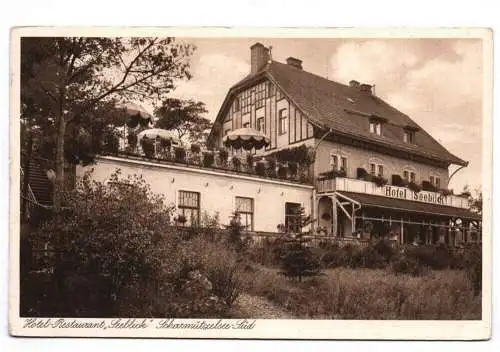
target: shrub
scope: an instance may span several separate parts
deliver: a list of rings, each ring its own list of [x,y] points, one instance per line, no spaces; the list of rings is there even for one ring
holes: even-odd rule
[[[119,139],[114,132],[110,131],[106,133],[104,140],[104,150],[109,153],[116,154],[118,153],[119,149]]]
[[[288,278],[296,279],[300,282],[303,277],[317,276],[320,272],[320,263],[314,256],[310,249],[304,246],[304,241],[300,233],[296,238],[292,238],[286,241],[282,250],[282,269],[281,274]]]
[[[453,195],[453,190],[445,189],[440,189],[439,192],[440,193],[444,196],[447,197],[445,196]]]
[[[149,138],[146,136],[145,136],[140,140],[141,147],[145,155],[149,158],[153,158],[155,153],[154,140]]]
[[[277,166],[276,160],[273,158],[269,158],[268,161],[267,170],[267,174],[268,176],[276,178],[277,176],[276,166]]]
[[[469,249],[468,247],[465,255],[466,271],[466,275],[472,286],[475,296],[477,296],[481,293],[482,289],[482,252],[481,245],[474,244]]]
[[[174,149],[175,161],[181,163],[185,163],[186,161],[186,150],[182,147],[177,147]]]
[[[289,162],[288,165],[290,172],[290,173],[292,177],[296,177],[298,172],[298,164],[295,162]]]
[[[428,272],[427,268],[422,265],[416,258],[409,256],[398,256],[391,264],[391,268],[394,273],[399,274],[407,274],[413,276],[420,276],[424,275]]]
[[[212,167],[214,163],[214,154],[210,152],[207,152],[203,153],[203,166],[208,167]]]
[[[265,176],[266,174],[266,167],[264,162],[260,161],[256,163],[255,167],[255,171],[257,175],[261,176]]]
[[[405,255],[414,259],[422,265],[427,266],[435,270],[439,270],[444,269],[449,267],[451,263],[451,254],[444,245],[439,245],[435,246],[420,246],[408,249]]]

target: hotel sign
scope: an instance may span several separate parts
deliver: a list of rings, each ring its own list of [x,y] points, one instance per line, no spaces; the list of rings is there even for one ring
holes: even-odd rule
[[[387,197],[421,202],[434,204],[447,205],[446,197],[441,194],[433,192],[428,192],[424,191],[416,192],[406,188],[390,186],[384,186],[383,191],[383,195]]]

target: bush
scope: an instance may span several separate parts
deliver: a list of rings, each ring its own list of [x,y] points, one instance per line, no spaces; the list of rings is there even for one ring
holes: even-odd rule
[[[128,145],[131,150],[135,150],[137,146],[138,140],[138,138],[136,134],[134,133],[129,133],[127,137]]]
[[[45,290],[46,300],[59,303],[49,312],[26,310],[26,302],[30,302],[29,297],[22,302],[23,311],[30,311],[31,315],[43,314],[50,316],[91,317],[127,317],[131,316],[152,317],[212,317],[224,312],[237,296],[239,269],[234,253],[217,243],[213,244],[197,236],[188,241],[182,241],[176,228],[168,225],[172,214],[172,208],[168,207],[163,197],[151,193],[150,188],[141,177],[136,176],[123,179],[117,171],[107,184],[91,181],[89,173],[79,181],[75,190],[63,195],[68,208],[64,215],[52,218],[35,236],[50,234],[51,241],[62,254],[60,260],[55,263],[54,278],[49,281],[57,284],[57,289]]]
[[[413,276],[420,276],[424,275],[428,272],[428,268],[427,268],[420,263],[419,260],[414,257],[408,256],[398,256],[391,264],[391,268],[394,273],[399,274],[407,274]]]
[[[106,133],[104,140],[104,150],[109,153],[116,154],[118,153],[119,149],[119,139],[114,132],[110,131]]]
[[[298,164],[295,162],[289,162],[288,164],[291,176],[294,177],[296,177],[298,172]]]
[[[276,178],[277,176],[276,166],[277,166],[276,160],[273,158],[269,158],[268,161],[267,170],[267,174],[269,177],[273,177]]]
[[[320,272],[320,263],[314,256],[310,249],[304,246],[304,243],[300,235],[297,238],[288,240],[285,244],[282,250],[282,269],[281,274],[288,278],[295,279],[301,282],[303,277],[317,276]]]
[[[181,163],[185,163],[186,161],[186,151],[184,148],[180,147],[176,147],[174,150],[175,157],[175,161]]]
[[[443,245],[438,245],[436,246],[420,246],[408,249],[405,255],[414,259],[422,265],[430,267],[431,269],[438,270],[449,268],[452,261],[452,257],[450,253],[447,248]]]
[[[200,145],[198,144],[191,144],[191,147],[190,148],[192,153],[196,154],[200,153],[201,149]]]
[[[209,152],[205,152],[204,154],[203,152],[203,166],[208,167],[212,167],[214,163],[214,158],[215,160],[213,153]]]
[[[247,154],[246,157],[246,163],[247,167],[249,170],[253,170],[254,156],[251,154]]]
[[[474,244],[469,249],[468,247],[465,255],[466,271],[467,278],[470,282],[474,292],[474,295],[477,296],[482,292],[482,252],[481,245]]]
[[[280,165],[278,169],[278,174],[279,178],[284,179],[286,179],[288,175],[288,167],[283,165]]]

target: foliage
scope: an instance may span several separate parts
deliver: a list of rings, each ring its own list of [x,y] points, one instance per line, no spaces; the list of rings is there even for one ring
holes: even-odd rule
[[[208,167],[212,167],[214,163],[214,154],[211,152],[204,152],[203,155],[203,166]]]
[[[170,130],[175,130],[179,138],[187,137],[190,142],[204,142],[208,134],[212,124],[209,119],[202,116],[208,112],[204,103],[192,100],[183,100],[175,98],[168,98],[163,101],[161,106],[156,109],[154,113],[157,118],[155,123],[155,127]]]
[[[453,190],[447,189],[441,189],[437,191],[442,195],[446,197],[447,196],[453,195]]]
[[[248,168],[252,170],[253,170],[254,158],[253,154],[250,154],[250,153],[246,155],[246,163]]]
[[[417,193],[421,191],[421,186],[412,181],[412,182],[409,183],[408,186],[409,189],[414,192],[418,192]]]
[[[277,173],[276,169],[277,165],[276,159],[273,157],[267,157],[267,176],[276,178],[277,177]]]
[[[117,154],[119,150],[119,141],[118,136],[114,133],[110,131],[105,136],[104,141],[104,145],[103,147],[104,151],[109,152],[107,153]]]
[[[175,161],[181,163],[185,163],[186,161],[186,150],[182,147],[175,147],[174,149]]]
[[[482,250],[481,245],[472,245],[467,252],[465,260],[466,272],[467,277],[470,282],[474,292],[474,295],[477,296],[482,292]]]
[[[145,136],[140,140],[141,147],[146,157],[151,158],[155,157],[155,143],[154,139],[149,138],[146,136]]]
[[[377,176],[375,175],[371,177],[371,181],[375,183],[378,187],[382,187],[386,185],[388,182],[389,181],[385,178],[381,176]]]
[[[288,165],[290,172],[290,173],[292,177],[296,177],[298,172],[298,164],[295,162],[289,162]]]
[[[417,258],[410,256],[398,256],[391,264],[392,271],[397,274],[407,274],[413,276],[421,276],[425,275],[428,271],[427,267],[422,265]]]
[[[359,179],[366,179],[369,175],[369,173],[365,170],[367,169],[361,168],[357,168],[356,178]]]
[[[281,179],[286,179],[288,175],[288,167],[285,165],[280,165],[278,168],[278,177],[283,178]]]
[[[290,162],[296,163],[307,166],[312,164],[314,161],[314,156],[310,148],[303,144],[296,147],[289,148],[285,148],[273,153],[267,155],[272,158],[275,158],[278,162],[283,163],[292,163]]]

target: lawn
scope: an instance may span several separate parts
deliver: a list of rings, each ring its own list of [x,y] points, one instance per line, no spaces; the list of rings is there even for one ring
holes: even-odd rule
[[[472,288],[463,271],[451,270],[431,271],[424,276],[414,277],[407,275],[397,275],[388,270],[356,269],[340,268],[324,270],[323,275],[305,280],[303,282],[291,281],[278,274],[278,270],[259,266],[255,272],[244,274],[245,285],[244,290],[247,294],[263,297],[297,318],[312,319],[384,319],[437,320],[474,320],[481,319],[481,296],[474,296]]]

